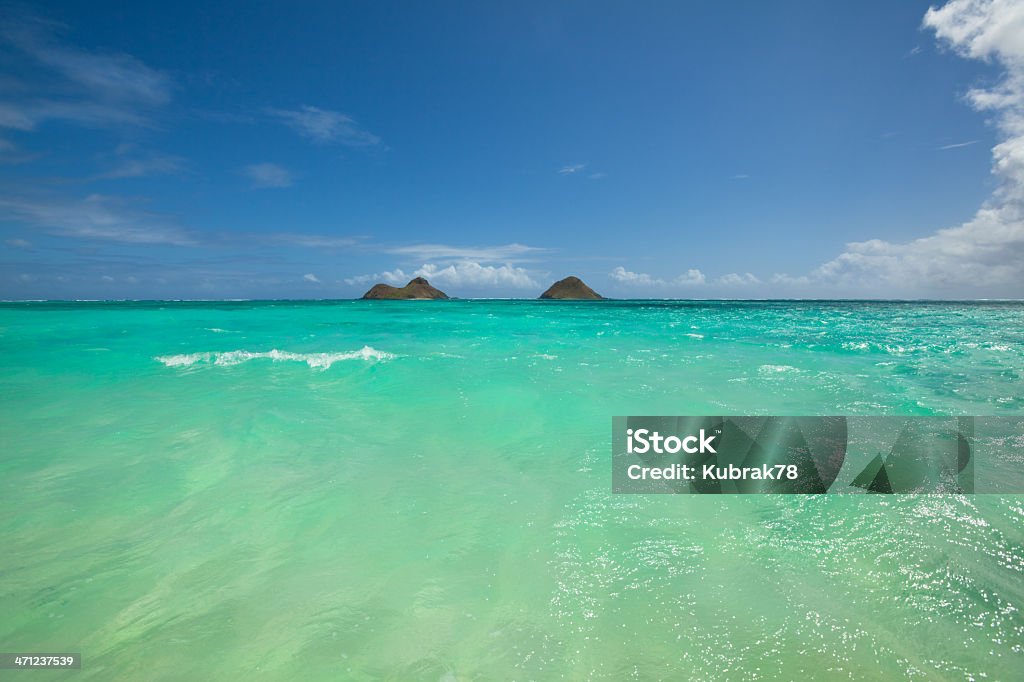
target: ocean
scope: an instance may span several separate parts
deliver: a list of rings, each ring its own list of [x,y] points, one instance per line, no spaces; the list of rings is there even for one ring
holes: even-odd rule
[[[738,680],[1010,680],[1024,677],[1024,504],[1023,496],[835,495],[616,495],[611,492],[611,418],[620,415],[1024,415],[1024,303],[601,301],[460,300],[456,301],[52,302],[0,304],[0,648],[6,651],[82,652],[82,671],[0,672],[0,679],[66,680]]]

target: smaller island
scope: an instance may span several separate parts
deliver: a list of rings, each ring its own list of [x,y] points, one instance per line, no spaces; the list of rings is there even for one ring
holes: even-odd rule
[[[445,293],[434,287],[423,277],[416,277],[403,287],[399,288],[383,283],[376,284],[361,297],[365,300],[445,300],[450,299]]]
[[[580,300],[600,300],[604,298],[597,293],[576,276],[570,276],[556,282],[538,298],[543,299]]]

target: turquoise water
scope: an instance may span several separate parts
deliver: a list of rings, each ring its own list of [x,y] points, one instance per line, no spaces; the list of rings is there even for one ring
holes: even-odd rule
[[[569,302],[505,301],[347,302],[33,303],[0,305],[0,547],[0,650],[82,651],[81,672],[0,672],[0,679],[163,680],[493,680],[1022,679],[1024,670],[1024,497],[971,496],[630,496],[610,494],[610,417],[617,414],[1024,414],[1024,304]]]

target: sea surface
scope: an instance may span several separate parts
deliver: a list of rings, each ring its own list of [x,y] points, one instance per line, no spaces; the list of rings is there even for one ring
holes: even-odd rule
[[[328,301],[322,302],[157,302],[9,303],[0,305],[0,651],[82,652],[81,672],[0,671],[2,680],[774,680],[1021,680],[1024,674],[1024,496],[765,496],[615,495],[611,493],[611,416],[653,414],[1023,415],[1024,411],[1024,303],[750,302]]]

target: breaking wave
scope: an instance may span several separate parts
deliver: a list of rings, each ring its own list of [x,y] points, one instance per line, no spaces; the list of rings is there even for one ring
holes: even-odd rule
[[[198,364],[211,364],[221,366],[230,366],[257,359],[269,359],[275,362],[283,362],[287,361],[304,362],[310,367],[325,370],[336,362],[351,360],[381,361],[395,358],[393,354],[377,350],[369,346],[365,346],[357,351],[313,353],[296,353],[274,349],[266,352],[255,352],[244,350],[217,352],[204,352],[163,356],[158,356],[154,358],[168,367],[188,367]]]

